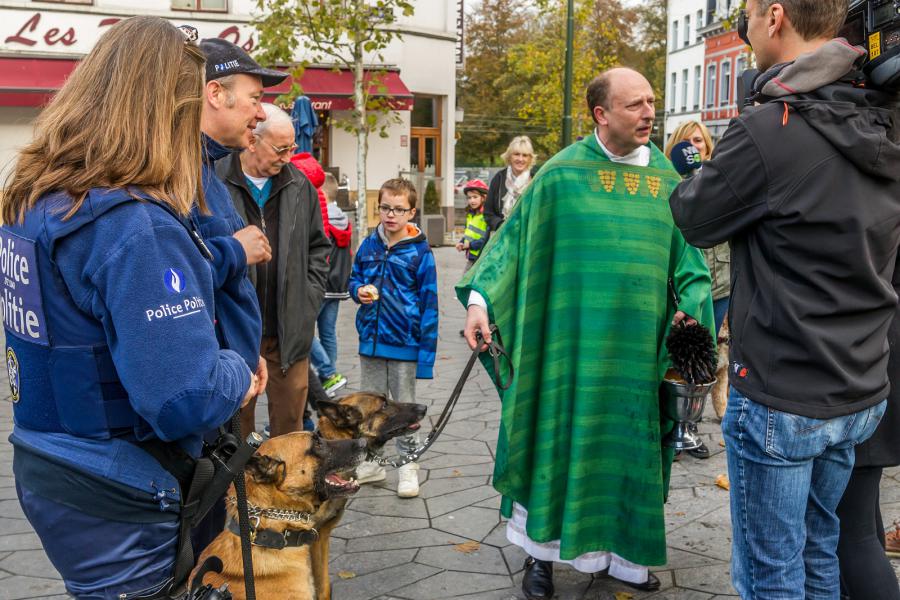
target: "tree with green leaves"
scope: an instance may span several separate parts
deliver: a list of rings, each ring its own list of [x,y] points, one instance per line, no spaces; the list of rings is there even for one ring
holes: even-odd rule
[[[391,113],[392,104],[380,79],[384,73],[365,69],[367,61],[383,63],[382,53],[392,41],[401,36],[394,27],[401,16],[411,16],[415,10],[412,0],[256,0],[259,17],[252,22],[258,33],[260,61],[267,64],[296,64],[292,74],[295,83],[289,95],[291,99],[303,92],[298,83],[305,68],[312,64],[330,64],[354,73],[354,108],[349,121],[335,123],[357,136],[357,229],[362,240],[368,227],[366,205],[366,165],[368,150],[368,136],[375,131],[386,136],[384,117]],[[296,63],[298,51],[302,48],[306,59]]]

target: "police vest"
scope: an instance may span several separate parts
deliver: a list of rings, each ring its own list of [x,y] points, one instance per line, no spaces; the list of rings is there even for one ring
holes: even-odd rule
[[[465,237],[474,241],[480,240],[487,235],[488,227],[483,212],[474,213],[468,212],[466,219],[466,224]],[[481,253],[480,247],[478,250],[469,250],[468,253],[471,257],[475,258]]]
[[[153,431],[133,409],[113,363],[103,324],[77,306],[53,261],[56,244],[64,237],[97,218],[97,212],[84,209],[65,221],[55,211],[60,210],[64,214],[68,200],[64,194],[46,200],[46,205],[27,212],[23,224],[6,225],[0,228],[0,266],[3,276],[2,311],[6,336],[6,360],[16,425],[32,431],[66,433],[74,436],[102,440],[133,431],[139,439]],[[103,202],[103,211],[136,200],[126,192],[117,191]]]

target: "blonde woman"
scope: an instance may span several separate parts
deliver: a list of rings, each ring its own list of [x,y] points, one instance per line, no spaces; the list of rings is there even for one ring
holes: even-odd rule
[[[528,136],[518,136],[511,141],[507,149],[501,156],[507,167],[496,173],[490,182],[488,194],[484,209],[484,215],[491,232],[497,231],[515,205],[529,183],[533,175],[532,170],[535,160],[535,156],[532,143]]]
[[[712,291],[714,303],[715,324],[717,333],[727,313],[730,290],[730,248],[727,242],[713,248],[703,249],[704,255],[712,277]],[[683,141],[688,141],[697,149],[703,161],[709,160],[713,150],[713,143],[708,130],[703,124],[695,121],[687,121],[679,125],[671,135],[665,147],[665,156],[670,159],[673,147]]]
[[[11,436],[17,495],[48,556],[75,598],[105,599],[158,597],[171,583],[179,533],[180,484],[146,449],[176,457],[188,467],[201,448],[203,433],[223,424],[259,390],[257,378],[237,353],[219,348],[214,328],[211,256],[189,215],[195,203],[206,212],[200,181],[201,149],[200,123],[204,80],[204,56],[195,44],[196,30],[177,28],[159,17],[134,17],[113,25],[86,56],[38,120],[33,140],[21,151],[0,205],[5,226],[0,229],[5,295],[15,309],[4,319],[15,425]]]

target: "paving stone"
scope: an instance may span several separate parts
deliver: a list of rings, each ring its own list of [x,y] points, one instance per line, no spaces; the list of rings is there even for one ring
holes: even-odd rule
[[[398,595],[411,598],[433,599],[444,598],[452,598],[463,595],[495,590],[505,590],[512,586],[508,575],[496,575],[465,573],[450,571],[445,571],[406,587],[395,590]]]
[[[5,579],[0,587],[0,600],[17,600],[29,598],[44,598],[51,595],[56,595],[65,594],[65,586],[61,580],[16,575]],[[59,597],[66,598],[68,596],[63,595]]]
[[[441,478],[467,476],[483,475],[487,476],[492,475],[494,467],[493,460],[479,464],[465,465],[443,468],[434,468],[429,471],[429,480]]]
[[[470,440],[458,441],[453,442],[447,441],[438,441],[432,447],[435,451],[447,454],[471,456],[484,455],[489,454],[488,446],[485,442]]]
[[[394,495],[365,498],[354,498],[349,505],[353,510],[370,515],[377,516],[409,518],[428,518],[424,499],[418,498],[402,499]],[[423,491],[431,482],[427,482],[421,487]]]
[[[430,479],[420,487],[420,497],[425,498],[432,498],[455,492],[478,487],[484,487],[487,483],[487,476],[438,478]]]
[[[19,502],[18,499],[12,499],[8,500],[4,500],[0,501],[0,517],[15,519],[26,519]]]
[[[675,570],[694,567],[717,565],[726,565],[730,559],[730,548],[728,553],[717,559],[671,547],[667,549],[668,560],[666,565],[662,568],[668,570]]]
[[[478,507],[489,508],[495,510],[499,510],[501,505],[502,497],[499,493],[494,497],[474,505]]]
[[[40,540],[36,534],[32,532],[4,535],[0,536],[0,551],[36,550],[42,549],[42,545]]]
[[[332,536],[354,540],[371,536],[428,528],[429,524],[428,519],[397,518],[393,517],[370,516],[348,523],[342,522],[333,532]]]
[[[371,552],[355,552],[345,553],[330,562],[331,579],[336,580],[338,571],[348,571],[358,576],[412,562],[418,551],[417,549],[405,549],[403,550],[392,550],[388,551],[382,550]]]
[[[495,510],[468,506],[461,509],[436,518],[432,518],[432,527],[444,531],[472,539],[479,540],[487,536],[499,521],[501,515]]]
[[[0,536],[11,534],[24,533],[32,531],[30,523],[26,520],[20,519],[0,518]]]
[[[521,573],[524,567],[524,562],[528,555],[522,548],[513,544],[507,542],[507,545],[501,550],[510,572],[514,574],[517,573]]]
[[[725,506],[710,513],[667,534],[667,543],[671,547],[708,556],[716,559],[729,555],[732,538],[731,531],[729,509]]]
[[[482,543],[491,545],[500,548],[504,547],[510,543],[506,537],[507,521],[501,517],[500,521],[486,537],[482,539]]]
[[[352,547],[353,551],[369,551],[414,548],[462,543],[469,540],[462,537],[433,529],[425,529],[373,536],[361,539],[353,540]]]
[[[493,459],[489,456],[448,455],[444,455],[424,459],[419,463],[421,467],[426,469],[457,468],[461,466],[479,464],[493,464]]]
[[[675,572],[675,578],[680,587],[696,590],[713,594],[730,595],[736,593],[731,583],[730,569],[727,563],[717,565],[680,569]]]
[[[388,568],[355,578],[344,580],[332,578],[332,598],[343,600],[368,600],[424,579],[440,571],[438,569],[428,566],[411,563]]]
[[[0,569],[16,575],[39,577],[49,577],[54,578],[58,577],[57,572],[47,557],[43,549],[35,550],[22,550],[14,552],[2,560],[0,560]]]
[[[497,492],[492,488],[486,486],[447,494],[426,500],[431,517],[434,518],[466,506],[469,506],[494,496]]]
[[[505,575],[509,574],[506,564],[499,549],[482,544],[479,550],[469,553],[460,552],[453,546],[439,546],[421,549],[416,557],[416,562],[453,571],[472,573],[481,573]]]

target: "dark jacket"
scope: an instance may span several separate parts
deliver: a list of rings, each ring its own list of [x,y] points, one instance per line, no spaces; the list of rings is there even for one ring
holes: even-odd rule
[[[435,259],[424,234],[413,224],[407,224],[407,238],[388,248],[381,225],[361,244],[354,262],[350,282],[350,296],[359,304],[358,292],[360,287],[371,284],[379,290],[379,299],[371,304],[360,306],[355,320],[360,341],[359,350],[360,355],[417,363],[416,378],[421,379],[432,379],[438,335],[438,303]]]
[[[900,434],[900,309],[897,309],[889,330],[888,339],[890,346],[890,358],[888,364],[888,371],[891,382],[891,390],[888,396],[887,409],[874,434],[865,442],[856,447],[856,454],[855,467],[888,467],[900,465],[900,442],[898,438]],[[900,287],[900,280],[894,283]]]
[[[327,207],[329,218],[328,232],[332,245],[332,249],[329,258],[329,271],[326,285],[325,298],[330,299],[344,300],[349,298],[349,281],[351,273],[353,260],[350,246],[352,239],[352,226],[346,214],[335,203],[330,203]]]
[[[248,223],[258,225],[273,240],[273,261],[277,269],[274,288],[277,298],[275,305],[277,312],[277,334],[283,371],[298,361],[308,357],[314,333],[315,323],[324,294],[325,281],[328,269],[327,259],[331,246],[325,234],[316,190],[306,177],[289,163],[273,179],[269,198],[265,205],[268,210],[271,202],[277,223],[263,222],[261,212],[248,187],[237,153],[217,163],[217,173],[225,182],[236,210]],[[249,269],[250,279],[258,288],[266,265],[251,265]],[[271,280],[268,293],[272,293]]]
[[[893,141],[893,98],[879,92],[854,87],[847,77],[862,51],[835,40],[791,63],[775,66],[757,80],[761,104],[750,108],[732,122],[713,155],[696,176],[680,184],[670,200],[674,218],[689,243],[706,248],[730,239],[732,251],[732,288],[730,306],[732,385],[752,400],[781,411],[821,419],[851,414],[881,402],[889,393],[887,332],[898,300],[892,285],[900,242],[900,146]]]
[[[502,213],[503,199],[507,192],[506,179],[507,171],[509,167],[504,167],[493,176],[490,182],[487,198],[484,207],[484,215],[491,232],[496,232],[504,222],[505,218]],[[530,170],[532,179],[538,170],[534,167]]]
[[[212,267],[215,297],[216,331],[221,347],[234,350],[244,358],[250,368],[255,371],[257,367],[261,337],[261,322],[260,309],[253,285],[247,278],[246,255],[240,242],[232,235],[246,224],[235,211],[225,186],[216,174],[215,163],[234,153],[203,134],[204,160],[202,167],[202,183],[209,212],[204,214],[196,208],[191,213],[207,246],[213,256]]]

